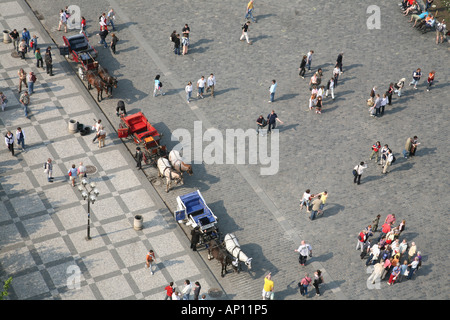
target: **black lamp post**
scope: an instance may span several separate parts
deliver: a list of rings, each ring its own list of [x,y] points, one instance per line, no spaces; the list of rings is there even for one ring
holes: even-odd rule
[[[88,216],[87,233],[86,240],[91,240],[90,233],[90,204],[95,202],[99,193],[98,189],[96,187],[95,183],[91,182],[89,185],[86,178],[84,178],[78,188],[84,200],[87,200],[88,206]]]

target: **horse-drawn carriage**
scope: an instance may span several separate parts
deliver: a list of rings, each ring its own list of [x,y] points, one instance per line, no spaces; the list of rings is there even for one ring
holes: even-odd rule
[[[140,147],[143,153],[143,159],[144,163],[156,165],[157,158],[166,155],[166,147],[160,144],[161,136],[157,130],[150,124],[148,120],[142,112],[138,112],[127,116],[122,115],[120,120],[118,132],[119,138],[127,138],[131,136],[136,144],[136,145]]]
[[[199,190],[177,197],[177,210],[174,214],[176,220],[180,223],[184,223],[194,229],[197,227],[201,235],[199,238],[199,245],[208,244],[210,240],[219,239],[218,220],[210,208],[209,208]]]

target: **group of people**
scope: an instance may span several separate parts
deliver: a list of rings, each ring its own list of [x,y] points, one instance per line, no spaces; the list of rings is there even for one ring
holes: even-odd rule
[[[399,238],[405,228],[406,221],[402,220],[397,226],[395,214],[388,214],[381,226],[381,230],[378,230],[380,222],[381,215],[377,215],[370,225],[365,228],[358,234],[357,239],[356,250],[360,250],[360,259],[366,259],[365,266],[373,266],[373,271],[368,280],[373,284],[379,279],[384,280],[389,276],[388,285],[392,285],[396,282],[401,282],[404,278],[411,279],[415,272],[421,267],[422,261],[422,257],[421,253],[414,242],[408,244],[405,238],[401,242]],[[379,237],[375,239],[374,233],[380,231]]]
[[[436,44],[443,43],[444,40],[448,31],[446,26],[446,22],[444,18],[439,21],[437,17],[437,11],[434,16],[429,10],[435,0],[403,0],[399,5],[402,11],[405,16],[411,14],[410,22],[412,23],[414,21],[413,27],[420,29],[424,33],[430,30],[436,30]],[[418,1],[423,1],[424,8],[420,5]]]
[[[320,67],[317,72],[314,73],[310,79],[309,84],[309,89],[311,93],[308,106],[310,110],[315,110],[316,114],[321,114],[323,106],[323,97],[328,98],[329,92],[333,101],[335,98],[334,91],[337,86],[339,77],[343,72],[343,57],[344,53],[340,52],[337,57],[334,69],[332,70],[332,74],[331,78],[327,82],[325,86],[323,81],[322,83],[323,72]],[[307,54],[303,56],[299,68],[299,76],[304,78],[307,67],[309,72],[311,69],[313,50],[310,50]]]
[[[328,195],[328,191],[324,191],[320,193],[315,194],[311,193],[310,189],[307,189],[303,194],[300,203],[300,211],[302,211],[304,206],[306,208],[306,212],[310,214],[309,220],[313,220],[324,212],[324,207],[326,203]]]
[[[170,41],[173,42],[173,51],[175,55],[187,55],[188,53],[190,43],[189,39],[190,33],[190,28],[187,23],[182,29],[182,33],[181,38],[179,33],[175,30],[172,33],[169,38]]]
[[[25,152],[25,134],[22,128],[18,127],[16,131],[16,136],[15,138],[12,132],[8,130],[6,134],[5,135],[5,144],[12,156],[15,156],[14,147],[14,143],[15,139],[17,140],[17,144],[21,146],[21,150]]]
[[[204,76],[203,76],[198,80],[196,85],[197,89],[197,99],[202,99],[204,98],[204,94],[210,91],[211,91],[211,97],[213,97],[214,99],[215,93],[214,89],[215,91],[216,80],[215,76],[212,72],[206,80]],[[186,86],[185,89],[187,103],[190,103],[190,100],[192,96],[193,89],[193,85],[191,81],[189,81]]]

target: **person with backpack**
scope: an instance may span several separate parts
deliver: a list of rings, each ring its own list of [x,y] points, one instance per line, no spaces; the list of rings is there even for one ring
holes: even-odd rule
[[[366,243],[367,237],[367,232],[366,230],[362,230],[359,234],[357,238],[358,239],[356,247],[356,250],[360,249],[362,253],[363,251],[365,241]]]
[[[436,44],[443,43],[444,37],[445,39],[446,28],[445,19],[442,19],[440,23],[439,21],[436,25]],[[440,38],[440,42],[439,40]]]
[[[365,162],[360,162],[360,164],[354,167],[353,171],[354,179],[354,183],[358,184],[359,186],[361,178],[361,177],[364,170],[365,169],[367,168],[367,164],[363,163]]]
[[[302,278],[298,285],[300,289],[300,292],[302,296],[306,296],[308,293],[308,287],[311,283],[312,281],[308,274],[306,273],[304,278]]]

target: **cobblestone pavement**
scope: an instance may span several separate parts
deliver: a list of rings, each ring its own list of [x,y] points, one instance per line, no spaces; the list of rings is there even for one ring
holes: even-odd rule
[[[92,43],[96,44],[97,20],[101,12],[113,7],[117,14],[118,55],[99,47],[99,62],[120,79],[113,98],[99,104],[114,128],[119,125],[113,109],[118,99],[123,99],[131,112],[142,110],[159,131],[165,134],[164,142],[170,149],[177,143],[170,140],[171,133],[180,128],[194,132],[194,121],[202,121],[203,130],[209,128],[226,129],[253,128],[258,114],[266,115],[274,108],[285,125],[280,126],[280,164],[278,174],[271,176],[260,176],[261,165],[240,165],[194,164],[194,175],[187,178],[184,186],[175,188],[166,195],[153,167],[145,170],[154,187],[170,210],[174,209],[176,196],[199,188],[219,220],[221,232],[235,232],[246,254],[254,258],[252,270],[228,275],[219,281],[229,299],[260,299],[263,277],[269,270],[274,274],[276,299],[300,299],[296,285],[304,273],[320,269],[326,273],[322,296],[314,299],[448,299],[448,277],[442,275],[448,260],[442,235],[448,231],[445,222],[448,204],[447,136],[448,110],[449,53],[448,43],[435,47],[433,34],[419,34],[401,14],[395,2],[382,0],[377,3],[381,10],[381,30],[367,30],[369,1],[314,2],[281,0],[275,3],[266,1],[255,2],[255,15],[258,22],[250,25],[251,46],[239,41],[247,1],[220,2],[213,5],[205,1],[148,3],[144,1],[78,1],[87,20]],[[366,284],[368,273],[355,248],[356,236],[378,213],[383,217],[394,212],[399,219],[406,219],[407,228],[402,237],[415,242],[424,256],[424,265],[414,279],[393,287],[381,283],[381,288],[370,290]],[[314,49],[313,71],[321,67],[326,77],[330,76],[338,53],[344,51],[344,73],[339,81],[335,100],[325,99],[322,115],[307,111],[309,71],[303,81],[298,75],[299,57]],[[370,119],[365,103],[371,88],[376,85],[382,94],[390,83],[405,77],[408,84],[413,70],[419,67],[427,74],[432,69],[437,70],[436,83],[430,93],[425,91],[425,81],[421,80],[418,91],[406,86],[402,98],[395,97],[381,119]],[[351,169],[359,162],[368,160],[371,145],[377,140],[390,145],[398,159],[388,175],[382,175],[380,167],[371,161],[358,187],[352,183]],[[326,190],[330,193],[324,216],[314,221],[298,210],[299,198],[308,187],[314,192]],[[185,103],[184,85],[214,72],[217,78],[216,97]],[[29,5],[43,17],[41,21],[56,43],[61,44],[61,33],[57,31],[57,12],[49,1],[30,1]],[[168,38],[173,29],[180,32],[186,22],[191,28],[191,47],[188,56],[174,56]],[[303,238],[312,244],[314,255],[304,269],[299,267],[295,250]],[[417,134],[421,143],[415,158],[406,160],[401,155],[406,138]],[[165,96],[152,97],[153,79],[156,74],[161,74]],[[278,82],[275,103],[268,104],[268,89],[273,78]],[[199,252],[212,274],[218,276],[218,263],[206,261],[205,252]],[[401,295],[391,291],[401,287]],[[185,247],[188,239],[180,239]],[[68,5],[57,0],[60,7]]]

